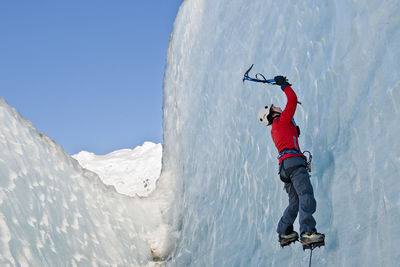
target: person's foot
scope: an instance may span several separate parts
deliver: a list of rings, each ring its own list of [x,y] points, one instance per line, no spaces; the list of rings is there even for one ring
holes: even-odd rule
[[[325,245],[324,240],[325,242],[325,235],[320,233],[314,232],[305,232],[301,234],[301,238],[300,239],[303,246],[303,249],[312,249],[316,247],[324,246]]]
[[[293,231],[292,232],[286,235],[287,234],[281,235],[279,235],[279,240],[281,247],[283,247],[289,245],[294,242],[298,241],[299,236],[297,232]]]

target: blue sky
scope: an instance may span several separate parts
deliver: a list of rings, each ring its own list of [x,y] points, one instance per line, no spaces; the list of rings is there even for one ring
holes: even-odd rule
[[[131,0],[89,0],[79,1],[75,0],[59,1],[42,0],[40,1],[0,1],[0,95],[12,106],[33,123],[38,130],[50,136],[70,154],[85,150],[99,154],[104,154],[122,148],[132,148],[146,141],[162,142],[162,83],[169,37],[173,28],[173,23],[182,0],[149,0],[145,1]]]

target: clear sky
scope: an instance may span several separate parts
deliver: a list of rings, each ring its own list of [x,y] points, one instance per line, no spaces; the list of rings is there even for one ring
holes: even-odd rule
[[[55,1],[51,0],[31,1],[0,1],[0,95],[26,118],[33,122],[38,131],[43,132],[55,140],[70,154],[85,150],[99,154],[104,154],[122,148],[132,148],[146,141],[162,142],[162,85],[168,42],[179,7],[183,0],[77,0]]]

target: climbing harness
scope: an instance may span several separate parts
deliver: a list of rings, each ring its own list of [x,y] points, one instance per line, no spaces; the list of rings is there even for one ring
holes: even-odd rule
[[[279,154],[277,158],[278,158],[278,159],[287,154],[291,154],[292,155],[296,154],[300,155],[303,153],[298,150],[294,149],[285,149],[280,153]]]
[[[277,159],[279,159],[283,156],[287,154],[296,155],[301,155],[303,156],[305,160],[306,166],[307,171],[311,173],[312,170],[311,165],[312,159],[312,155],[310,151],[306,151],[300,152],[299,150],[293,149],[285,149],[278,155]],[[304,154],[307,153],[308,153],[308,157]]]

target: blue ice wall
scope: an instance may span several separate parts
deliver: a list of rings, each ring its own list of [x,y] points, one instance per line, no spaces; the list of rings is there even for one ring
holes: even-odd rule
[[[263,72],[271,78],[279,74],[287,76],[303,105],[297,109],[295,118],[302,130],[300,145],[303,150],[311,150],[313,154],[313,170],[311,179],[317,202],[316,220],[318,230],[326,234],[326,246],[314,251],[313,266],[395,266],[400,259],[397,241],[400,237],[400,137],[400,2],[396,0],[339,1],[186,0],[180,9],[171,38],[164,81],[164,134],[163,175],[173,177],[176,189],[175,218],[179,235],[175,251],[168,266],[308,266],[308,257],[299,244],[281,249],[277,241],[276,225],[287,204],[287,195],[278,176],[277,152],[270,136],[270,130],[257,122],[257,114],[260,107],[272,103],[284,107],[286,99],[279,87],[250,83],[243,84],[241,78],[247,68],[255,62],[254,72]]]

